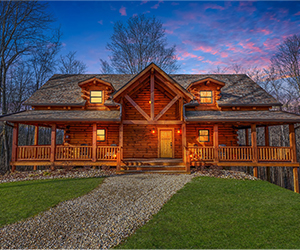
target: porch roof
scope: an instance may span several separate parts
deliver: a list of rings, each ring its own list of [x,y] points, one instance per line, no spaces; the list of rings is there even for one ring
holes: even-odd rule
[[[98,111],[76,110],[28,110],[21,112],[17,113],[0,117],[0,121],[19,122],[45,122],[50,121],[61,122],[76,121],[80,122],[99,121],[113,121],[115,122],[120,121],[120,111]]]
[[[276,111],[266,110],[264,111],[186,111],[185,116],[186,121],[193,122],[193,121],[220,122],[271,122],[300,123],[300,115],[295,114],[282,111]]]

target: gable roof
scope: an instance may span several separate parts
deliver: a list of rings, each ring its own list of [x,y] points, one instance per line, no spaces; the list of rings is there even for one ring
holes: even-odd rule
[[[221,97],[218,101],[219,106],[250,105],[273,106],[282,105],[274,97],[269,94],[245,74],[168,74],[168,79],[178,87],[183,89],[185,91],[192,83],[209,78],[225,83],[225,85],[221,90]],[[81,96],[81,89],[78,84],[79,83],[92,78],[97,78],[111,84],[116,91],[115,94],[134,79],[138,75],[122,74],[83,74],[77,75],[59,74],[55,74],[38,90],[25,102],[25,105],[71,105],[84,105],[85,101]]]
[[[121,94],[127,89],[140,78],[148,72],[153,69],[154,69],[158,72],[167,80],[166,83],[167,85],[171,83],[172,84],[182,93],[187,97],[190,99],[193,99],[193,97],[191,93],[190,93],[184,88],[170,77],[171,76],[167,74],[155,64],[154,63],[150,63],[149,65],[134,77],[128,82],[119,90],[115,93],[113,94],[113,98],[115,98]]]

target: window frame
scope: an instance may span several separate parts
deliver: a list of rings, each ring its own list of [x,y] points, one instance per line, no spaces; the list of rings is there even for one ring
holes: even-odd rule
[[[198,141],[201,142],[210,142],[210,130],[208,129],[203,129],[199,128],[198,131]],[[206,141],[202,141],[200,140],[200,136],[207,136],[208,140]],[[207,135],[200,135],[200,131],[207,131]]]
[[[211,90],[200,90],[199,93],[199,102],[202,104],[213,104],[214,103],[213,96],[213,91]],[[211,94],[211,96],[209,97],[203,97],[201,96],[201,92],[210,92]],[[211,102],[202,102],[201,99],[204,98],[211,98]]]
[[[107,132],[105,128],[97,128],[96,133],[96,141],[99,142],[105,142],[106,140],[106,136]],[[104,132],[104,140],[98,140],[98,130],[103,130]]]
[[[91,90],[90,93],[90,103],[93,104],[103,104],[103,94],[104,96],[103,90]],[[101,97],[101,102],[92,102],[92,97],[93,99],[92,94],[92,92],[101,92]],[[96,98],[100,98],[100,97],[93,97]]]

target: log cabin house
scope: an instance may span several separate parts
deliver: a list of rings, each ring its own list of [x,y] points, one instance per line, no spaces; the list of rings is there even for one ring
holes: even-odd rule
[[[300,116],[286,112],[272,110],[273,106],[282,106],[279,102],[244,74],[167,74],[153,63],[136,75],[106,74],[54,75],[24,103],[33,109],[1,117],[0,121],[7,121],[13,123],[13,143],[11,164],[13,172],[17,166],[31,165],[35,168],[40,165],[57,166],[94,166],[105,165],[116,166],[118,173],[123,173],[140,171],[189,173],[191,166],[200,165],[237,166],[246,166],[253,167],[253,173],[257,177],[257,168],[261,166],[293,167],[295,192],[299,192],[298,175],[299,162],[297,162],[294,123],[300,123]],[[289,124],[290,147],[270,146],[268,126]],[[18,127],[20,123],[36,126],[34,145],[18,146]],[[39,126],[51,127],[51,145],[38,145]],[[257,145],[256,127],[264,127],[265,135],[265,145]],[[64,140],[62,145],[56,145],[56,129],[64,129]],[[240,129],[245,130],[245,145],[240,145],[237,133]]]

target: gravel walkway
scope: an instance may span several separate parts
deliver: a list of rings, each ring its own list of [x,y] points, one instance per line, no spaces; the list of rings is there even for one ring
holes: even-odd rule
[[[100,186],[90,193],[86,195],[70,201],[63,202],[47,211],[25,221],[6,226],[0,229],[0,248],[110,248],[120,243],[123,238],[129,236],[139,227],[148,221],[158,211],[168,199],[194,177],[190,175],[154,175],[140,174],[138,175],[126,175],[110,177],[105,180]]]

